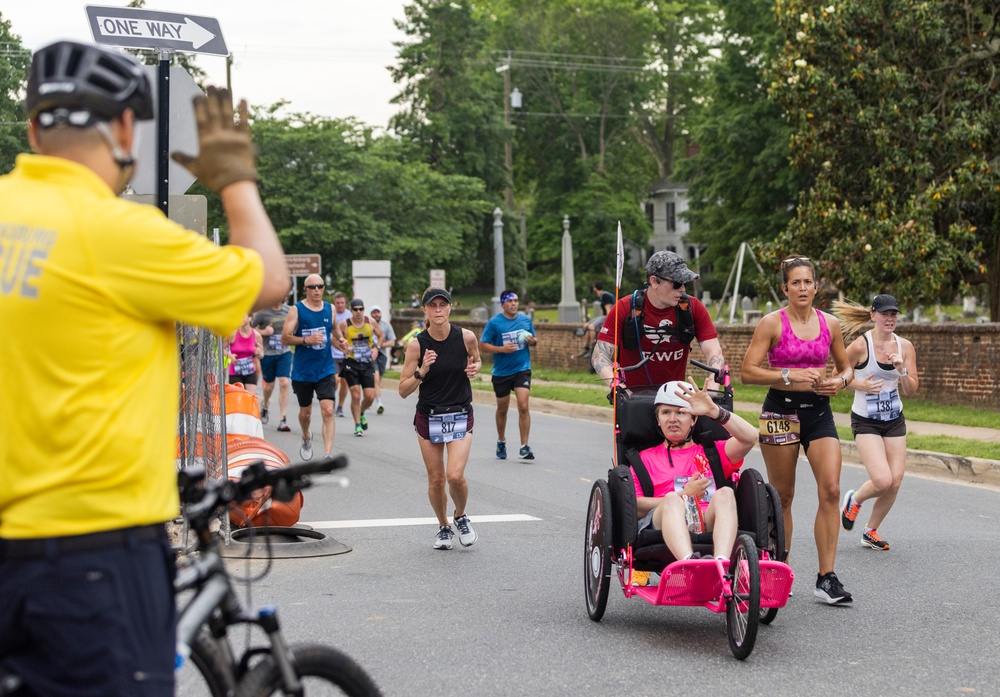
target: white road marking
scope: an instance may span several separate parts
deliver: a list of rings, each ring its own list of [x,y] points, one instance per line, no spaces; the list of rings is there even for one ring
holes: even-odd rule
[[[302,525],[317,529],[333,529],[375,527],[412,526],[437,524],[437,519],[432,517],[425,518],[405,518],[389,519],[316,521],[312,522],[303,521]],[[473,524],[503,522],[524,522],[541,521],[540,518],[524,514],[505,514],[501,515],[470,515],[470,520]]]

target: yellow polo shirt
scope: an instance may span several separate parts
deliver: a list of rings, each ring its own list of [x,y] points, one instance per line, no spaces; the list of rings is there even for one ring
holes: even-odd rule
[[[0,353],[0,538],[16,538],[72,535],[165,521],[179,512],[174,455],[179,397],[179,363],[174,321],[204,326],[222,335],[234,331],[251,308],[263,281],[263,264],[257,252],[237,247],[220,247],[167,219],[158,209],[121,200],[87,167],[59,158],[21,154],[12,173],[0,178],[0,319],[5,330]]]

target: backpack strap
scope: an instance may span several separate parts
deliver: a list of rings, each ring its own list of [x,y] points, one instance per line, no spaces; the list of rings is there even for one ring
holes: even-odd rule
[[[630,309],[622,329],[622,343],[625,348],[629,350],[641,350],[641,338],[643,334],[643,310],[645,298],[645,289],[635,291],[631,294]]]
[[[651,497],[654,495],[654,486],[648,471],[639,454],[636,448],[632,447],[625,452],[627,463],[632,467],[644,496]]]
[[[690,297],[685,293],[680,296],[677,307],[676,323],[674,329],[674,337],[677,341],[689,346],[691,342],[695,337],[693,314],[691,307]]]
[[[696,433],[694,440],[697,444],[701,446],[710,465],[716,485],[717,490],[723,486],[733,487],[733,481],[725,479],[721,458],[716,445],[717,440],[714,434],[709,430],[701,430]]]
[[[640,346],[640,340],[644,333],[644,306],[646,294],[645,288],[633,292],[631,296],[631,309],[628,315],[624,331],[624,344],[626,348],[633,350]],[[680,296],[676,310],[676,321],[670,333],[675,340],[688,346],[696,336],[694,326],[693,314],[689,295],[685,293]]]

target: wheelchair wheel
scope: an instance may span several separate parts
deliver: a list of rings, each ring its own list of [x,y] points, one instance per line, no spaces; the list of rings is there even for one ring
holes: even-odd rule
[[[771,559],[778,561],[784,561],[786,557],[784,523],[780,500],[776,489],[768,482],[765,486],[768,502],[768,525],[765,549]],[[778,612],[778,608],[761,608],[760,615],[760,621],[765,624],[770,624],[775,618]]]
[[[760,570],[757,550],[751,538],[744,533],[737,538],[730,561],[730,569],[733,597],[727,602],[727,633],[730,647],[733,654],[739,660],[745,660],[752,651],[755,643],[760,615]]]
[[[605,611],[610,586],[612,557],[611,502],[609,486],[604,480],[597,480],[593,485],[588,509],[585,542],[585,557],[584,562],[586,599],[588,615],[594,621],[600,621]]]

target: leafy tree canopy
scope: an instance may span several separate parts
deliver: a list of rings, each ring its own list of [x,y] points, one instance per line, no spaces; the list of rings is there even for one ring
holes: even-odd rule
[[[712,64],[703,91],[704,106],[691,121],[691,139],[697,144],[698,154],[679,163],[675,180],[688,183],[690,200],[688,213],[692,231],[689,237],[704,246],[700,260],[703,280],[718,298],[742,241],[772,240],[787,226],[793,214],[798,192],[806,186],[807,174],[789,165],[791,130],[780,107],[768,98],[764,69],[780,54],[783,41],[771,0],[720,0],[723,17],[719,29],[723,38],[717,59]],[[774,278],[758,279],[753,265],[745,263],[743,279],[760,284]]]
[[[348,287],[353,259],[391,259],[395,286],[399,290],[425,288],[429,268],[443,268],[455,285],[473,284],[479,272],[478,261],[469,257],[468,250],[490,205],[483,198],[483,182],[473,178],[436,172],[424,162],[408,159],[405,146],[389,138],[374,138],[370,129],[352,120],[330,119],[307,114],[277,115],[280,104],[268,110],[255,110],[251,132],[258,149],[258,171],[262,198],[287,253],[321,253],[325,272],[330,274],[336,287]]]
[[[770,93],[787,112],[792,128],[792,162],[816,180],[800,197],[795,219],[767,251],[772,260],[793,251],[821,259],[822,274],[851,298],[862,301],[879,292],[890,292],[911,302],[949,300],[956,289],[967,294],[972,284],[988,283],[992,319],[1000,321],[1000,251],[997,202],[1000,143],[1000,31],[996,6],[971,1],[937,0],[843,0],[824,6],[805,0],[778,0],[774,6],[786,43],[771,75]]]
[[[23,103],[23,91],[30,62],[30,52],[23,47],[20,36],[13,32],[10,21],[4,19],[0,12],[0,173],[6,173],[13,168],[16,154],[29,151],[26,133],[26,124]]]

